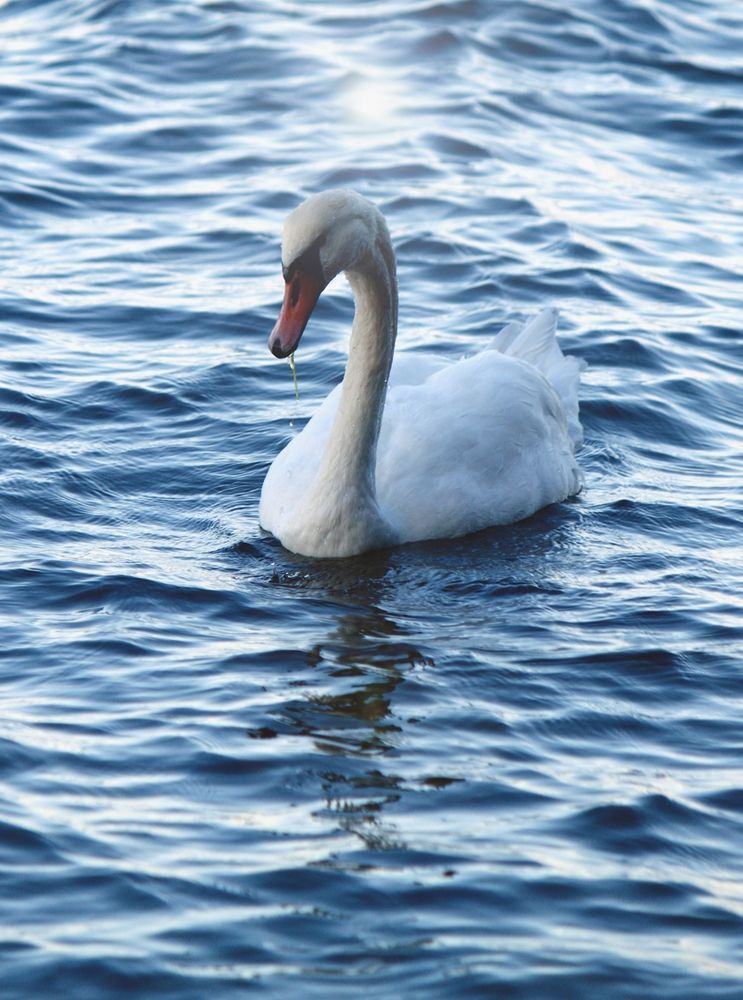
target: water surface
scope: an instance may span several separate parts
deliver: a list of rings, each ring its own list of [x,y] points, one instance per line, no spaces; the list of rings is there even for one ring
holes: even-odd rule
[[[454,997],[734,1000],[743,994],[743,782],[741,308],[743,124],[743,11],[734,0],[579,0],[565,9],[547,0],[154,3],[100,0],[11,1],[0,9],[0,343],[0,620],[2,631],[0,766],[1,958],[4,997]],[[298,354],[300,401],[294,400],[290,372],[264,346],[282,295],[278,240],[284,215],[308,194],[333,185],[354,186],[386,212],[399,258],[402,350],[435,349],[453,358],[481,349],[500,324],[552,304],[561,310],[561,344],[588,363],[582,394],[584,493],[515,526],[331,563],[291,556],[257,526],[257,502],[268,463],[342,375],[352,303],[341,279],[324,297]]]

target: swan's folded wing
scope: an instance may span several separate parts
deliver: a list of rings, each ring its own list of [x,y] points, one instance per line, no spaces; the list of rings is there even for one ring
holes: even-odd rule
[[[580,489],[580,479],[560,398],[544,377],[529,364],[493,351],[488,351],[444,368],[422,384],[391,389],[382,423],[377,462],[377,491],[380,508],[405,541],[464,534],[495,524],[509,523],[529,515],[549,503],[561,500]]]
[[[492,347],[511,357],[518,358],[532,365],[542,373],[558,394],[562,402],[574,448],[580,447],[583,437],[578,408],[578,393],[581,373],[585,367],[585,362],[573,356],[563,354],[556,336],[558,313],[555,308],[545,308],[522,325],[512,321],[494,339]]]

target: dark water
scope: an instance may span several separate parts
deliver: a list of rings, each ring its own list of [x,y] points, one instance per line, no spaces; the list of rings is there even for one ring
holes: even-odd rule
[[[310,3],[12,0],[0,9],[0,318],[2,725],[0,736],[0,989],[3,997],[270,997],[743,998],[743,391],[743,6],[735,0],[486,0]],[[563,346],[588,361],[583,393],[585,493],[511,528],[325,564],[291,556],[258,529],[257,500],[268,462],[342,374],[352,302],[341,283],[323,300],[298,356],[301,401],[294,401],[289,370],[264,347],[281,295],[279,240],[282,218],[305,194],[339,184],[354,186],[386,211],[400,260],[402,349],[434,348],[455,357],[480,348],[502,321],[559,305]]]

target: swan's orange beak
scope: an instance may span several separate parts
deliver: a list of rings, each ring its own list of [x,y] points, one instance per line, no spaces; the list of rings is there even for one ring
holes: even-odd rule
[[[292,354],[298,345],[311,314],[325,286],[320,278],[298,268],[286,283],[284,298],[280,313],[268,340],[269,349],[278,358],[285,358]]]

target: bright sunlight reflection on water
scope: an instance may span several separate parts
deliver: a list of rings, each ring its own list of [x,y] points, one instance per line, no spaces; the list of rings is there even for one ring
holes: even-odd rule
[[[355,76],[342,93],[342,101],[349,115],[360,125],[376,125],[392,122],[399,110],[400,100],[399,91],[388,81],[372,75]]]

